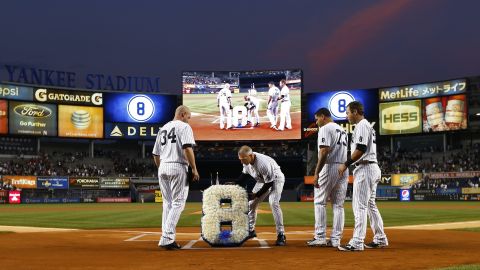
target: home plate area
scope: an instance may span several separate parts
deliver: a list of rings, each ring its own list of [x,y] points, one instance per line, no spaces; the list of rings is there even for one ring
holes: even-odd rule
[[[275,244],[277,235],[273,232],[257,232],[257,237],[248,240],[239,247],[212,247],[202,239],[200,233],[186,232],[178,232],[176,241],[181,245],[183,250],[199,250],[206,249],[210,250],[239,249],[265,249],[272,248]],[[123,240],[129,242],[158,242],[162,233],[158,232],[139,232],[137,235],[128,237],[130,238]],[[293,231],[287,233],[287,243],[297,241],[307,241],[311,239],[314,231]]]

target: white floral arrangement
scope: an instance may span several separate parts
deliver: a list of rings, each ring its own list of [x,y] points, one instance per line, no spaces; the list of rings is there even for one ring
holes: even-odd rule
[[[249,234],[248,215],[248,197],[245,189],[237,185],[214,185],[203,191],[203,216],[201,220],[202,232],[202,238],[212,246],[238,246],[244,243]],[[232,230],[221,230],[221,223],[231,223]],[[222,200],[231,200],[231,207],[226,208],[222,207]]]

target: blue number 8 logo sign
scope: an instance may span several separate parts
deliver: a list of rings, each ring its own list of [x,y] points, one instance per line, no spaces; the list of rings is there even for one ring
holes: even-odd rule
[[[351,94],[347,92],[342,91],[336,93],[330,98],[328,106],[331,113],[335,118],[340,119],[346,119],[346,108],[349,103],[353,101],[355,101],[355,99]]]
[[[127,110],[130,117],[131,118],[136,121],[140,122],[144,122],[149,120],[153,115],[155,111],[155,109],[154,102],[148,96],[144,95],[135,95],[128,101]]]

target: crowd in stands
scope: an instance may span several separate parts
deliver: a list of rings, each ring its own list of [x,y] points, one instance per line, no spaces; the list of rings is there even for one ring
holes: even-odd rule
[[[228,83],[232,85],[238,85],[238,78],[226,77],[219,77],[217,73],[213,78],[211,73],[203,75],[198,75],[184,76],[183,79],[183,83],[189,84],[202,85],[220,85],[226,83]]]
[[[435,189],[440,188],[444,190],[446,190],[449,188],[478,188],[480,184],[480,181],[478,177],[477,177],[473,179],[429,179],[427,178],[413,185],[413,188],[418,189]]]
[[[378,158],[379,164],[383,173],[418,173],[441,172],[451,172],[474,171],[480,170],[480,144],[477,143],[472,146],[465,147],[461,149],[453,149],[445,155],[438,149],[431,148],[429,149],[421,149],[413,151],[403,151],[402,149],[398,149],[391,154],[389,147],[379,148],[378,153]]]
[[[109,176],[134,177],[156,177],[156,169],[151,154],[151,148],[146,151],[146,157],[142,159],[140,151],[128,153],[111,150],[96,150],[94,154],[95,158],[90,158],[87,152],[78,151],[74,152],[51,152],[27,157],[20,155],[14,158],[0,158],[0,175],[77,176],[86,177]],[[389,147],[378,147],[378,160],[383,174],[402,173],[458,172],[467,171],[480,171],[480,147],[478,143],[463,149],[454,149],[444,154],[438,149],[421,149],[413,151],[405,151],[397,148],[392,154]],[[271,142],[258,143],[253,147],[254,151],[266,154],[278,160],[301,159],[306,162],[308,156],[316,156],[316,152],[307,154],[307,148],[304,144],[284,142],[277,143]],[[236,160],[238,148],[242,145],[238,143],[202,143],[195,147],[195,152],[197,160]],[[312,160],[308,163],[316,164],[316,160]]]
[[[258,147],[253,147],[253,151],[264,154],[268,155],[275,159],[283,159],[302,158],[306,158],[306,151],[305,147],[301,144],[291,144],[283,143],[272,145],[274,144],[265,144],[261,143]],[[197,159],[213,160],[224,159],[238,159],[238,151],[241,145],[235,146],[224,146],[217,143],[212,144],[207,144],[199,145],[195,150]]]

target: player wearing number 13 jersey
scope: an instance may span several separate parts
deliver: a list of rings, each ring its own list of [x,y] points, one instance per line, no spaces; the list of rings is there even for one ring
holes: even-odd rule
[[[181,248],[175,241],[176,233],[176,226],[185,205],[189,189],[187,178],[188,165],[190,165],[192,169],[194,181],[199,181],[199,176],[195,161],[194,153],[192,148],[195,143],[192,129],[187,122],[191,116],[190,108],[183,106],[179,106],[176,110],[174,119],[163,126],[159,132],[153,149],[154,161],[158,168],[159,184],[163,199],[162,230],[162,235],[159,244],[163,248],[171,250]]]

